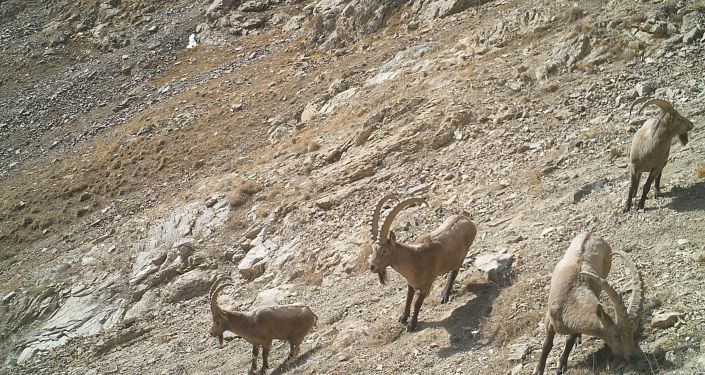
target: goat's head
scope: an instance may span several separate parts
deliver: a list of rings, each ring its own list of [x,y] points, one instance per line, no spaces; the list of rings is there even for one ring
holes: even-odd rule
[[[226,286],[235,286],[231,283],[227,283],[221,284],[222,281],[231,279],[227,277],[223,277],[216,279],[210,290],[209,294],[211,305],[212,318],[213,322],[210,331],[211,337],[218,337],[221,348],[223,344],[223,332],[228,329],[225,324],[225,314],[218,302],[218,295]]]
[[[598,318],[608,333],[603,338],[612,351],[613,358],[610,365],[611,369],[619,367],[640,351],[636,338],[637,333],[641,319],[643,290],[641,274],[632,260],[624,252],[613,252],[612,255],[617,255],[623,258],[629,269],[632,277],[632,290],[627,307],[618,292],[604,279],[594,273],[586,272],[581,272],[581,276],[598,284],[606,293],[612,302],[616,313],[616,319],[613,320],[605,310],[602,305],[598,305],[596,312]]]
[[[661,121],[672,130],[673,134],[677,134],[682,145],[685,146],[688,142],[688,132],[692,130],[694,126],[692,122],[680,114],[668,101],[661,99],[643,98],[639,98],[631,106],[630,111],[636,104],[643,103],[638,113],[640,113],[648,105],[653,104],[660,108],[662,116]]]
[[[409,206],[420,203],[425,203],[425,200],[421,198],[412,198],[402,201],[396,205],[386,217],[380,231],[378,231],[380,213],[383,206],[388,200],[398,198],[393,194],[389,194],[382,198],[376,206],[373,215],[371,234],[372,234],[372,252],[369,261],[369,269],[378,275],[380,283],[385,284],[387,279],[386,269],[393,262],[395,251],[397,244],[394,232],[390,231],[393,221],[400,211]]]

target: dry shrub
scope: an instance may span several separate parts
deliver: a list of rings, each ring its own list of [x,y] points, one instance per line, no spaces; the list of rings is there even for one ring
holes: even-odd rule
[[[544,311],[540,311],[536,310],[535,305],[536,295],[530,283],[526,282],[520,282],[503,290],[494,301],[492,313],[484,324],[481,330],[484,337],[492,337],[495,343],[501,345],[511,343],[522,336],[532,336],[534,330],[543,317]],[[542,295],[538,298],[545,299],[546,295]]]
[[[310,136],[306,136],[301,138],[294,138],[292,142],[293,142],[292,151],[297,155],[301,155],[310,152],[316,151],[320,149],[320,144],[314,140],[312,140]]]
[[[695,171],[695,176],[693,177],[697,180],[701,179],[705,177],[705,164],[698,166]]]
[[[256,216],[260,218],[264,218],[268,216],[269,215],[269,211],[264,207],[260,206],[255,211]]]
[[[251,196],[257,193],[261,190],[261,187],[254,182],[249,180],[247,181],[239,181],[234,188],[230,193],[227,198],[228,202],[231,207],[237,207],[241,205]]]
[[[544,174],[541,170],[536,169],[532,169],[529,174],[528,178],[527,183],[529,187],[535,187],[541,184],[542,176],[543,178]]]
[[[275,186],[268,191],[266,197],[267,200],[270,200],[276,197],[281,194],[281,188]]]
[[[585,14],[584,10],[581,8],[576,6],[572,6],[574,7],[571,7],[565,11],[565,19],[569,20],[570,21],[575,21],[581,19]]]
[[[557,92],[560,87],[560,85],[556,82],[552,82],[545,84],[543,87],[543,91],[547,92],[548,93],[552,93]]]

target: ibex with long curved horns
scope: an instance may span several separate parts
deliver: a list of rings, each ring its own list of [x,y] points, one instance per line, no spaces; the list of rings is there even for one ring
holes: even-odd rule
[[[262,307],[248,312],[229,311],[221,308],[218,302],[218,295],[226,286],[235,286],[230,283],[220,283],[228,277],[221,277],[215,281],[210,291],[211,310],[213,318],[213,324],[210,331],[211,335],[218,338],[221,348],[223,344],[223,331],[230,331],[243,338],[252,345],[252,361],[250,373],[255,373],[257,366],[257,358],[261,347],[262,351],[263,363],[261,370],[263,373],[268,367],[268,357],[272,344],[273,339],[287,340],[290,345],[290,352],[287,361],[296,358],[300,351],[300,346],[305,337],[316,323],[317,317],[308,307],[300,305],[278,305]]]
[[[448,302],[455,279],[477,232],[475,224],[466,216],[456,215],[450,217],[436,230],[419,238],[416,244],[406,244],[397,242],[394,232],[390,230],[394,219],[401,210],[414,204],[426,203],[422,198],[411,198],[402,201],[395,206],[387,216],[378,232],[380,214],[383,206],[389,200],[398,198],[392,194],[382,198],[375,207],[372,223],[372,252],[369,262],[369,269],[378,275],[381,283],[385,285],[387,278],[386,270],[389,265],[406,278],[408,286],[405,307],[399,321],[406,324],[410,314],[410,308],[414,294],[418,292],[411,321],[407,325],[407,332],[415,331],[419,311],[424,300],[430,292],[434,280],[441,274],[449,273],[446,286],[443,292],[442,303]]]
[[[630,174],[630,185],[628,197],[623,212],[627,212],[631,209],[632,200],[636,195],[642,172],[650,172],[644,185],[642,195],[638,203],[638,209],[643,211],[646,198],[652,182],[655,182],[655,191],[654,198],[658,198],[660,194],[660,183],[662,171],[667,162],[670,150],[672,137],[679,136],[681,144],[685,146],[688,141],[688,131],[693,130],[693,123],[678,113],[669,102],[661,99],[639,98],[631,106],[630,111],[636,104],[643,103],[638,113],[651,103],[660,108],[660,117],[647,120],[635,134],[631,145],[629,166]]]
[[[545,324],[546,335],[538,364],[533,375],[543,375],[548,355],[553,345],[553,340],[556,333],[568,336],[565,347],[558,363],[558,373],[562,374],[567,368],[568,357],[577,339],[583,334],[602,338],[611,350],[613,356],[610,367],[618,367],[639,350],[635,335],[641,321],[643,289],[641,275],[633,261],[624,252],[612,252],[610,245],[600,237],[591,233],[582,233],[574,238],[565,254],[555,267],[552,275]],[[632,292],[627,307],[618,292],[605,280],[610,272],[613,254],[623,258],[631,274],[631,282]],[[602,290],[606,292],[616,311],[616,316],[613,320],[598,299]]]

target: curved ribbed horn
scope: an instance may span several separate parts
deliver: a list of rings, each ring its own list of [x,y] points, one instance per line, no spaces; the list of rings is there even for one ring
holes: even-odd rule
[[[632,278],[632,292],[630,296],[627,311],[629,318],[636,322],[641,314],[643,307],[643,283],[642,276],[635,263],[626,253],[620,251],[616,251],[611,254],[614,255],[619,255],[625,262],[630,271]]]
[[[651,104],[653,104],[659,107],[663,112],[667,112],[673,109],[672,105],[668,102],[664,100],[660,99],[651,99],[643,103],[643,104],[637,113],[641,113],[645,107]]]
[[[230,283],[226,283],[224,284],[218,285],[214,291],[211,297],[211,311],[214,313],[219,312],[223,311],[222,310],[219,305],[218,300],[218,296],[219,294],[225,287],[232,286],[234,287],[234,284]]]
[[[424,198],[410,198],[405,200],[404,200],[397,204],[386,217],[380,231],[380,243],[386,243],[388,240],[389,231],[391,227],[392,223],[394,219],[398,214],[401,210],[414,204],[427,204]]]
[[[600,286],[606,293],[612,302],[616,311],[617,315],[617,323],[618,325],[622,324],[626,321],[630,321],[628,316],[627,309],[620,295],[615,290],[606,280],[599,276],[593,273],[585,271],[580,272],[581,276],[591,280],[599,284]]]
[[[652,99],[651,97],[641,97],[634,100],[629,109],[629,113],[630,117],[633,109],[636,105]]]
[[[216,288],[222,281],[227,280],[232,281],[232,279],[228,276],[221,276],[215,280],[209,291],[209,298],[212,298],[214,292]]]
[[[379,200],[377,204],[373,213],[371,233],[373,242],[379,239],[378,236],[379,219],[381,212],[382,208],[387,201],[394,199],[399,199],[395,194],[387,194]]]

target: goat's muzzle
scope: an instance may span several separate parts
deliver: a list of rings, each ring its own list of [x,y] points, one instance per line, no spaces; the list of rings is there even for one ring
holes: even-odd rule
[[[688,134],[686,131],[685,133],[679,134],[679,139],[682,146],[686,146],[689,140],[688,139]]]
[[[378,276],[380,284],[384,285],[387,281],[387,276],[386,267],[384,267],[380,268],[373,264],[370,264],[369,268],[371,272],[376,273]]]

